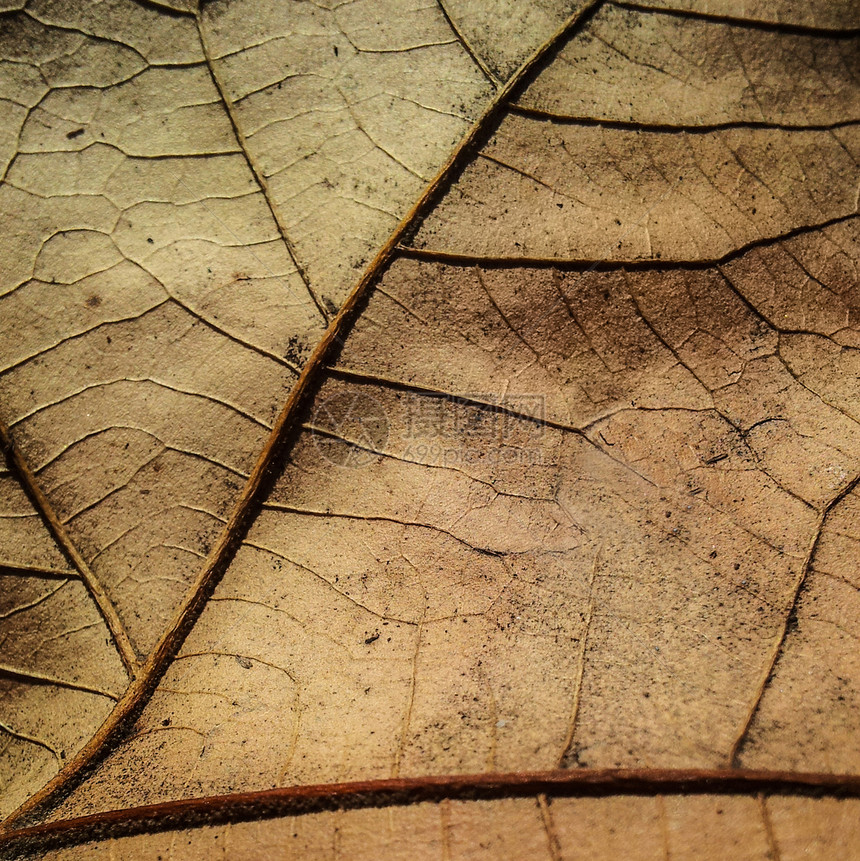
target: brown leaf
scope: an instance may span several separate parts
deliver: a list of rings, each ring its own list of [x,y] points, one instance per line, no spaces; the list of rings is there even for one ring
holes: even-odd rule
[[[113,0],[100,9],[44,0],[2,12],[0,236],[0,417],[9,470],[1,475],[4,595],[0,769],[8,856],[236,857],[513,858],[855,857],[859,754],[857,552],[860,541],[857,19],[851,4],[530,4],[459,0],[432,5],[365,0],[347,5]]]

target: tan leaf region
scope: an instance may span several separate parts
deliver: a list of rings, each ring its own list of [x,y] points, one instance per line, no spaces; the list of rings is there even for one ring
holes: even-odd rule
[[[852,3],[499,3],[494,0],[392,3],[106,2],[92,6],[32,0],[0,14],[1,165],[0,412],[8,468],[2,473],[0,793],[11,857],[552,858],[859,858],[860,688],[860,289],[858,15]],[[497,786],[426,794],[432,781],[498,774]],[[308,788],[302,810],[262,802],[277,787]],[[339,806],[315,785],[365,781]],[[200,820],[193,799],[216,795],[223,819]],[[622,772],[645,782],[611,783]]]

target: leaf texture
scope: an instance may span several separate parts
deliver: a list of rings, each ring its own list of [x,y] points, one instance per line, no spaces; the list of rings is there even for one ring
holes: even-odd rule
[[[255,164],[312,283],[330,307],[339,306],[356,279],[467,130],[491,92],[492,84],[458,41],[442,9],[436,4],[369,1],[344,4],[300,4],[286,17],[281,2],[235,2],[205,5],[200,23],[203,42],[251,161]]]
[[[36,1],[2,15],[3,186],[0,407],[15,471],[4,475],[9,574],[0,619],[25,671],[9,674],[6,812],[21,804],[0,839],[15,856],[242,857],[614,858],[635,844],[634,857],[855,858],[860,690],[857,553],[860,536],[860,341],[857,20],[853,4],[500,4],[494,2],[297,4],[109,2],[93,8]],[[499,776],[491,793],[470,775]],[[82,745],[60,777],[36,791]],[[59,738],[69,712],[83,716]]]
[[[3,415],[77,545],[105,584],[139,654],[146,657],[165,629],[220,529],[286,394],[352,279],[460,137],[492,86],[459,44],[440,9],[399,10],[390,32],[369,36],[361,7],[338,11],[307,8],[285,22],[276,7],[249,15],[236,2],[193,17],[172,18],[131,2],[113,2],[98,13],[63,3],[34,4],[4,21],[4,75],[14,109],[9,118],[3,209],[9,215],[3,234],[4,371],[0,380]],[[401,154],[387,152],[385,141],[405,122],[415,131],[413,140],[396,140]],[[427,84],[430,69],[447,68],[447,93]],[[334,234],[335,210],[353,226]],[[285,63],[289,74],[268,80]],[[274,62],[288,42],[291,55]]]
[[[5,804],[10,808],[24,802],[52,777],[96,731],[128,685],[126,671],[99,610],[80,575],[58,547],[14,473],[4,465],[0,469],[0,530],[4,555],[0,564],[0,640],[3,649],[0,664],[0,738],[0,769]]]
[[[638,857],[658,861],[667,857],[702,857],[701,846],[715,846],[743,861],[770,858],[776,850],[784,860],[832,856],[857,841],[856,807],[845,801],[771,797],[766,802],[743,796],[709,796],[674,798],[632,796],[613,798],[508,799],[491,802],[457,802],[426,803],[408,807],[309,814],[305,816],[166,833],[86,843],[74,849],[44,854],[48,861],[96,857],[150,858],[153,852],[172,859],[220,858],[251,859],[256,857],[326,859],[334,857],[410,859],[417,857],[453,857],[480,861],[502,858],[563,858],[608,861],[628,854],[631,838],[636,841]],[[824,819],[833,824],[828,834],[820,833],[819,824]]]

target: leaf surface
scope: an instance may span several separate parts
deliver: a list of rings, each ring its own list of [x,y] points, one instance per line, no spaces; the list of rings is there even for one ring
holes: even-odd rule
[[[853,857],[859,753],[857,550],[860,539],[857,32],[851,4],[765,5],[511,4],[506,20],[495,2],[301,4],[122,2],[102,11],[43,1],[3,15],[6,91],[3,255],[1,417],[9,429],[9,541],[23,546],[1,614],[31,675],[42,658],[57,678],[96,687],[62,662],[82,648],[100,691],[17,678],[12,714],[43,708],[34,729],[5,731],[29,758],[5,790],[7,810],[32,796],[8,821],[8,851],[209,857],[216,846],[229,858],[292,842],[284,857],[614,857],[612,821],[638,833],[634,857],[695,857],[703,845],[736,858]],[[65,743],[81,753],[48,786],[67,700],[32,706],[38,693],[103,696]]]
[[[390,16],[398,24],[381,34],[367,28],[367,11],[304,8],[285,21],[275,7],[249,15],[238,3],[207,8],[200,17],[169,17],[146,5],[113,1],[100,14],[67,4],[38,3],[4,21],[4,79],[13,109],[4,123],[8,138],[3,189],[3,335],[2,413],[63,523],[106,588],[141,658],[158,642],[216,537],[293,382],[351,282],[461,136],[492,86],[459,45],[441,9],[421,7]],[[415,131],[412,140],[396,140],[399,154],[387,152],[385,143],[404,122]],[[430,70],[445,69],[446,88],[427,85]],[[351,225],[335,232],[330,225],[347,217]]]
[[[4,556],[0,562],[0,640],[3,649],[0,664],[0,737],[0,770],[5,804],[11,808],[24,802],[47,782],[96,731],[128,685],[126,671],[98,607],[75,568],[58,547],[14,473],[3,461],[0,467],[0,532]]]
[[[43,856],[48,860],[109,857],[108,851],[127,859],[149,858],[154,851],[172,859],[211,858],[251,859],[255,857],[325,859],[342,856],[358,859],[434,857],[454,857],[480,861],[516,857],[610,861],[630,852],[630,839],[636,839],[636,857],[653,861],[671,857],[702,857],[702,845],[716,847],[744,861],[771,858],[775,851],[788,860],[837,854],[858,840],[857,825],[850,802],[791,798],[768,799],[765,809],[757,799],[741,796],[704,796],[692,798],[660,798],[635,796],[610,799],[564,798],[541,804],[531,799],[509,799],[492,802],[450,802],[418,804],[412,807],[321,813],[269,821],[115,839],[106,844],[97,842]],[[828,833],[821,833],[820,821],[832,823]]]

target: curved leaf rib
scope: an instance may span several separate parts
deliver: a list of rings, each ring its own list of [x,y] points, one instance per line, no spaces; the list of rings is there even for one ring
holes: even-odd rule
[[[730,770],[684,769],[578,769],[553,771],[398,778],[277,788],[269,790],[187,799],[101,813],[11,830],[0,835],[0,850],[12,853],[24,849],[28,854],[87,842],[96,833],[102,839],[157,832],[180,823],[186,828],[253,821],[293,815],[368,808],[408,806],[427,802],[524,798],[543,795],[573,798],[599,798],[609,796],[707,795],[712,796],[746,793],[775,794],[815,797],[860,798],[860,777],[849,775],[734,769]]]

